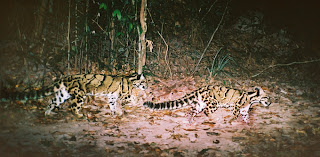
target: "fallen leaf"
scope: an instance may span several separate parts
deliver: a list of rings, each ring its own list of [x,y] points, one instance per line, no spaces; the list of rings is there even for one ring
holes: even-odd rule
[[[214,144],[219,144],[221,142],[218,140],[213,141]]]
[[[206,132],[207,135],[211,135],[218,136],[220,135],[220,133],[212,132]]]
[[[186,131],[198,131],[198,130],[194,128],[191,128],[187,129],[183,129]]]

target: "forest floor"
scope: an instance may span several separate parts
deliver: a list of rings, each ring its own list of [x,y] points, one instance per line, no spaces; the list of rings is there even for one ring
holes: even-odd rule
[[[45,106],[41,103],[28,103],[24,104],[19,102],[11,103],[2,102],[0,106],[0,148],[1,156],[209,156],[320,156],[320,103],[319,95],[314,98],[310,98],[310,88],[295,86],[268,81],[258,83],[265,88],[272,99],[273,103],[267,109],[261,105],[254,105],[250,111],[250,121],[247,125],[239,118],[230,124],[226,122],[232,117],[229,109],[221,109],[207,118],[203,113],[197,116],[194,123],[190,124],[185,116],[187,109],[181,109],[173,111],[154,111],[145,108],[141,105],[129,105],[124,107],[123,115],[112,116],[107,106],[87,104],[84,110],[89,119],[83,120],[76,119],[66,107],[52,116],[44,117]],[[168,86],[182,82],[175,87],[176,91],[188,92],[193,90],[194,85],[200,78],[190,79],[166,82]],[[147,92],[160,90],[161,85],[151,83]],[[162,97],[173,99],[183,94],[177,92],[171,96],[166,95]],[[233,80],[241,84],[257,84],[257,82]],[[161,93],[152,92],[159,97]],[[98,113],[96,107],[100,108]]]

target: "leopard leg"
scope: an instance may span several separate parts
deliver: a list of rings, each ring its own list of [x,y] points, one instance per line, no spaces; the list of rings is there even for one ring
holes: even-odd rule
[[[240,106],[236,104],[235,103],[233,110],[233,116],[234,114],[233,118],[228,122],[231,124],[231,122],[237,119],[239,115],[240,111]]]
[[[71,95],[72,98],[71,103],[71,109],[74,114],[79,118],[83,117],[83,114],[80,114],[80,111],[84,102],[86,98],[85,92],[82,90],[78,90],[72,94]]]
[[[187,115],[189,123],[189,124],[193,124],[192,123],[194,120],[194,118],[197,114],[197,110],[195,108],[197,107],[192,106],[190,111]]]
[[[61,88],[60,90],[56,92],[54,98],[52,98],[49,102],[48,108],[45,113],[46,116],[51,114],[52,110],[55,108],[59,108],[62,103],[66,100],[70,98],[70,96],[68,92],[67,92],[65,88]]]
[[[192,106],[191,110],[189,114],[189,123],[191,124],[194,118],[197,114],[201,112],[206,108],[207,108],[207,102],[208,104],[207,100],[202,100],[202,97],[200,96],[199,95],[198,99],[195,99]]]
[[[108,101],[109,105],[112,115],[116,114],[115,113],[116,107],[117,107],[117,103],[118,95],[114,93],[110,93],[106,96],[108,97]]]
[[[48,108],[45,112],[45,116],[46,116],[50,115],[52,111],[55,107],[55,106],[59,106],[60,105],[56,105],[56,98],[55,97],[53,98],[49,101],[49,104],[47,108]]]
[[[218,109],[217,104],[215,101],[214,103],[210,103],[204,110],[205,115],[208,116],[210,116],[208,115],[213,113]]]
[[[240,109],[240,113],[242,116],[243,120],[247,123],[248,123],[249,117],[248,111],[249,111],[251,104],[248,105]]]

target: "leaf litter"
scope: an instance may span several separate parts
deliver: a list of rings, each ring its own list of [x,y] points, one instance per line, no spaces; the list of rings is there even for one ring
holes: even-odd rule
[[[286,94],[280,91],[280,95],[270,92],[271,96],[279,98],[268,109],[258,105],[250,109],[250,123],[246,124],[240,118],[230,124],[227,122],[231,117],[230,110],[220,109],[208,117],[203,114],[196,116],[194,124],[189,124],[185,114],[189,109],[183,109],[172,111],[154,111],[145,108],[140,105],[133,105],[125,106],[123,115],[111,115],[110,110],[100,102],[98,104],[90,103],[84,109],[89,119],[77,119],[64,107],[55,115],[48,117],[44,117],[42,104],[36,103],[27,104],[19,103],[7,105],[1,104],[1,133],[0,137],[1,143],[0,151],[8,155],[22,154],[23,156],[32,154],[53,156],[58,154],[63,155],[72,155],[79,154],[90,156],[98,154],[102,155],[137,156],[141,155],[152,156],[202,156],[212,154],[223,156],[232,154],[245,155],[260,155],[265,156],[265,151],[270,155],[283,155],[292,154],[298,156],[307,153],[314,155],[319,152],[318,146],[320,139],[319,115],[320,107],[313,102],[299,97],[293,103],[288,96],[296,94],[294,90],[288,90]],[[173,95],[173,99],[177,99],[180,95]],[[175,90],[179,92],[179,86],[175,86]],[[193,90],[182,89],[186,93]],[[269,90],[277,90],[270,87]],[[5,110],[2,106],[8,106]]]

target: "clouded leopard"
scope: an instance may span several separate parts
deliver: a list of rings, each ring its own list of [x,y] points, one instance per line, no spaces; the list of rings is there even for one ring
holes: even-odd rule
[[[248,113],[249,109],[253,104],[260,103],[265,106],[269,106],[271,104],[270,99],[260,87],[255,87],[254,91],[250,92],[243,91],[227,87],[221,86],[217,86],[209,85],[198,89],[192,92],[177,100],[158,103],[149,102],[145,102],[144,105],[146,107],[157,110],[172,110],[184,107],[184,106],[191,105],[191,110],[189,114],[190,116],[190,123],[195,116],[199,113],[203,111],[207,116],[212,113],[213,113],[219,108],[225,108],[232,107],[233,117],[229,122],[230,122],[238,118],[239,114],[241,114],[244,121],[247,122],[249,117]]]
[[[128,76],[112,76],[101,74],[79,74],[75,75],[67,76],[61,79],[59,79],[52,84],[39,90],[34,90],[27,92],[22,92],[14,93],[13,96],[8,96],[12,99],[20,100],[33,99],[37,99],[41,98],[45,96],[50,96],[54,97],[49,101],[48,109],[45,111],[45,115],[50,115],[53,109],[57,108],[64,102],[69,99],[71,99],[71,109],[74,114],[79,117],[83,116],[80,111],[85,100],[88,95],[107,97],[108,101],[112,114],[114,115],[117,104],[118,99],[131,102],[136,98],[132,95],[132,89],[137,88],[144,91],[147,87],[147,83],[144,76],[135,74]]]

